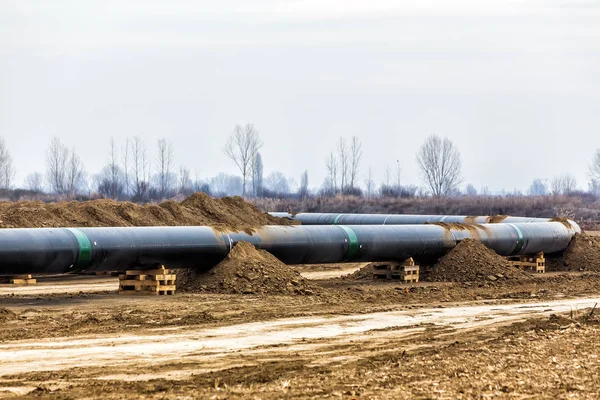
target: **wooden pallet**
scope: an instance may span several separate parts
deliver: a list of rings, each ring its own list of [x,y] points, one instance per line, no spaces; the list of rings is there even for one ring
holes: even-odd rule
[[[419,281],[419,275],[420,267],[414,263],[414,259],[410,258],[402,262],[391,261],[389,262],[376,262],[371,264],[373,271],[373,279],[396,279],[401,280],[407,283],[414,283]]]
[[[127,270],[125,274],[119,275],[119,293],[129,295],[171,295],[175,294],[176,288],[175,282],[177,276],[163,267],[159,269],[147,270]]]
[[[543,252],[541,252],[534,255],[519,256],[515,256],[507,257],[509,264],[513,266],[521,269],[527,271],[537,273],[545,273],[545,258]]]
[[[16,275],[14,276],[6,276],[0,277],[0,283],[5,283],[19,285],[35,285],[38,281],[34,278],[32,278],[32,275]]]

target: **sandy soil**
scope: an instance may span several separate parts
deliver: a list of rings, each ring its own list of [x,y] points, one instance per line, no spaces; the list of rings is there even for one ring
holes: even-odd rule
[[[419,284],[405,287],[394,282],[356,282],[327,278],[315,282],[328,290],[328,296],[281,296],[186,294],[163,297],[130,297],[117,295],[115,277],[44,277],[38,286],[0,287],[0,396],[71,398],[351,398],[553,398],[560,397],[593,398],[599,391],[598,369],[600,346],[595,343],[600,325],[576,317],[587,316],[600,300],[600,274],[555,273],[536,276],[533,282],[471,288],[462,284]],[[336,271],[340,274],[358,266],[339,265],[335,268],[295,267],[304,274]],[[562,314],[557,324],[552,322],[551,314]]]

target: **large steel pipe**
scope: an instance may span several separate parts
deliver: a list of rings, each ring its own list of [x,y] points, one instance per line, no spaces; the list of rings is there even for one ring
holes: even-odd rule
[[[407,225],[441,223],[481,224],[496,223],[539,223],[556,221],[555,219],[505,216],[467,216],[445,215],[422,215],[400,214],[364,214],[342,213],[304,213],[292,214],[285,212],[270,212],[269,214],[276,217],[285,218],[299,221],[304,225]],[[579,233],[580,231],[578,224],[572,220],[567,220]]]
[[[0,229],[0,274],[63,273],[84,269],[96,270],[148,269],[161,264],[171,268],[210,268],[226,257],[234,244],[240,241],[247,241],[270,252],[284,262],[291,264],[358,261],[400,260],[410,257],[437,257],[443,255],[464,238],[478,239],[501,255],[533,254],[540,251],[551,253],[564,250],[576,232],[569,224],[558,222],[544,223],[465,225],[455,224],[401,225],[378,226],[368,225],[345,226],[341,225],[307,226],[265,226],[252,233],[237,232],[223,233],[208,227],[140,227],[29,229]]]

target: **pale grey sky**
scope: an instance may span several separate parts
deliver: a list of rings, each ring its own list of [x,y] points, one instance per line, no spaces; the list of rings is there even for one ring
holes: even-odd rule
[[[218,172],[236,173],[221,149],[234,124],[254,122],[265,143],[262,151],[266,175],[276,169],[298,180],[302,170],[308,169],[311,188],[320,185],[325,175],[325,159],[339,137],[360,136],[364,151],[362,172],[371,164],[378,184],[382,181],[386,164],[401,163],[404,184],[419,184],[415,153],[429,133],[450,137],[461,149],[465,182],[494,189],[526,189],[534,178],[549,178],[567,171],[575,175],[581,188],[587,187],[589,161],[600,144],[600,0],[507,0],[501,1],[395,0],[165,1],[0,0],[0,135],[4,137],[15,159],[19,185],[30,171],[44,171],[44,150],[53,136],[58,136],[81,156],[88,171],[97,173],[105,162],[109,137],[144,136],[153,155],[157,138],[166,137],[173,142],[177,162],[208,178]]]

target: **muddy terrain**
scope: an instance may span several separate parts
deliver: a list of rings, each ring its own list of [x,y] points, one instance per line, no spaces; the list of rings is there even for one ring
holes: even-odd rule
[[[596,366],[599,350],[595,339],[600,329],[593,307],[600,301],[600,275],[592,273],[556,273],[536,276],[530,282],[472,288],[459,283],[438,284],[429,282],[409,286],[378,281],[367,283],[335,278],[311,281],[322,288],[326,295],[277,295],[190,293],[156,297],[126,297],[116,294],[117,278],[81,276],[66,281],[50,277],[42,278],[37,287],[0,287],[0,332],[0,396],[59,398],[325,398],[471,398],[480,396],[521,397],[534,396],[590,398],[598,391]],[[70,286],[70,294],[62,291],[60,286]],[[302,274],[312,272],[293,267]]]
[[[600,275],[597,236],[587,234],[578,236],[564,254],[551,257],[546,274],[530,274],[517,269],[478,242],[465,241],[432,265],[424,266],[420,283],[405,283],[398,280],[374,280],[369,264],[346,264],[287,266],[271,255],[246,243],[237,244],[229,256],[209,272],[177,271],[178,292],[172,296],[130,296],[118,294],[118,277],[86,275],[38,276],[37,286],[0,285],[0,397],[14,398],[217,399],[341,398],[348,399],[597,398],[600,394],[598,371],[600,320]],[[265,223],[277,223],[257,209],[233,199],[214,200],[197,195],[182,202],[143,207],[111,202],[69,203],[60,205],[20,204],[21,209],[32,210],[31,219],[18,219],[6,204],[0,206],[0,217],[7,226],[65,226],[77,223],[83,226],[203,223],[230,229],[251,229]]]

